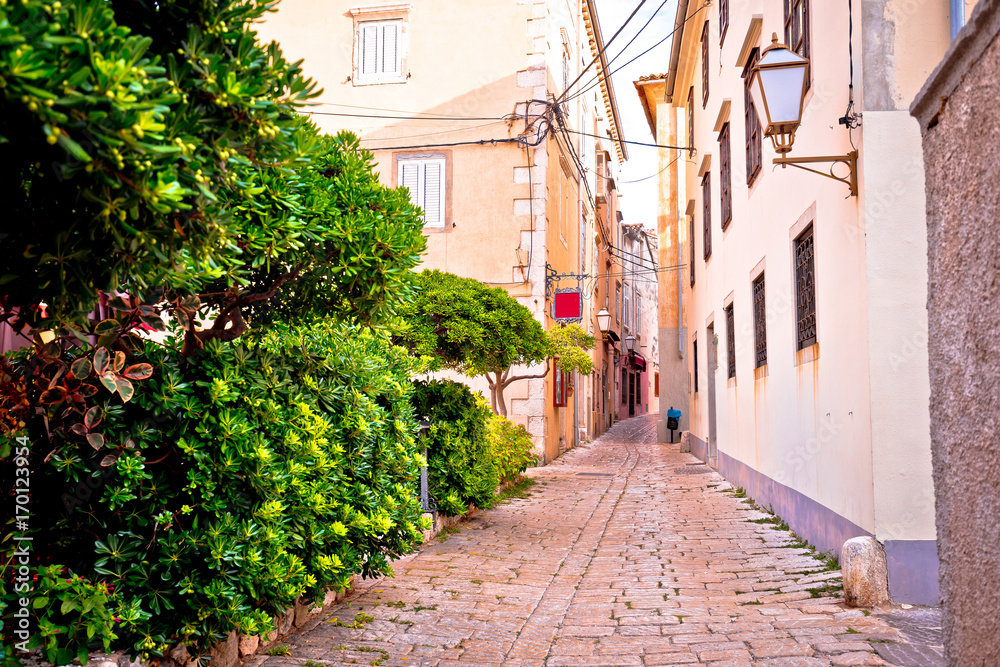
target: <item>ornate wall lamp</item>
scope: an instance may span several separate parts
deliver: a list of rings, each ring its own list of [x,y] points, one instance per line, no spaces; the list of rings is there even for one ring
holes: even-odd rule
[[[851,196],[857,196],[857,150],[844,155],[795,158],[783,157],[791,151],[796,131],[801,123],[802,114],[808,79],[809,60],[800,56],[778,42],[777,35],[773,32],[771,45],[764,50],[758,63],[752,70],[750,87],[754,105],[766,120],[765,135],[771,138],[775,150],[781,157],[773,159],[773,163],[782,167],[793,166],[849,185]],[[833,163],[828,174],[803,165],[824,162]],[[845,164],[849,169],[849,175],[837,176],[832,169],[838,164]]]

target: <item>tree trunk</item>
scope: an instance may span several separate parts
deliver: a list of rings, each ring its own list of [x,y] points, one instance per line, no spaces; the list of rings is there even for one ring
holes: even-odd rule
[[[500,373],[497,373],[497,379],[494,384],[492,392],[493,396],[493,408],[495,413],[505,417],[507,416],[507,410],[503,393],[505,386]]]

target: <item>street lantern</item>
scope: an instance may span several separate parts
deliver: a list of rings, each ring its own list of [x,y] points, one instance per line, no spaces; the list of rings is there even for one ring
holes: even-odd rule
[[[763,134],[771,138],[776,152],[783,155],[791,151],[795,133],[800,124],[807,86],[809,61],[778,42],[777,35],[773,33],[771,45],[765,49],[751,74],[750,89],[754,104],[762,119],[767,119]]]
[[[796,158],[785,157],[792,149],[796,131],[801,123],[808,81],[809,60],[797,54],[778,42],[777,34],[773,32],[771,45],[765,49],[750,75],[750,89],[754,105],[764,124],[764,134],[771,138],[775,152],[781,156],[773,160],[773,165],[792,166],[844,183],[850,188],[850,194],[857,197],[857,149],[845,155]],[[831,163],[829,173],[815,170],[803,164]],[[837,164],[846,165],[850,172],[846,175],[839,175],[833,172]]]
[[[627,350],[630,354],[635,352],[634,351],[636,338],[632,334],[628,334],[625,339],[625,345]]]
[[[610,324],[611,316],[607,309],[602,308],[596,315],[599,328],[604,336],[606,336],[610,328]]]

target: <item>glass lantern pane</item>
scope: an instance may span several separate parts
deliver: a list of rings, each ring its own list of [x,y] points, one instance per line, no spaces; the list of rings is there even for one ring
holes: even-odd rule
[[[765,132],[770,122],[760,87],[761,80],[758,73],[754,73],[752,77],[750,89],[753,103],[756,111]]]
[[[783,123],[798,123],[800,119],[804,81],[806,72],[805,64],[786,68],[761,70],[759,75],[766,95],[770,123],[774,124]]]

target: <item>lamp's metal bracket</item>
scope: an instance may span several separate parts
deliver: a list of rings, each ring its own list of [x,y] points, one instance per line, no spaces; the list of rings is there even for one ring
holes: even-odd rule
[[[555,284],[563,280],[583,280],[589,277],[589,274],[558,273],[550,264],[546,263],[546,280],[545,284],[546,294],[546,299],[552,296]]]
[[[857,163],[858,151],[855,150],[845,155],[839,156],[822,156],[798,158],[774,158],[773,164],[780,165],[784,168],[788,166],[796,167],[846,184],[850,190],[850,196],[858,196],[857,171]],[[821,163],[832,163],[829,172],[820,171],[804,166],[804,164]],[[839,163],[847,165],[850,171],[847,176],[839,176],[833,173],[834,166]]]

